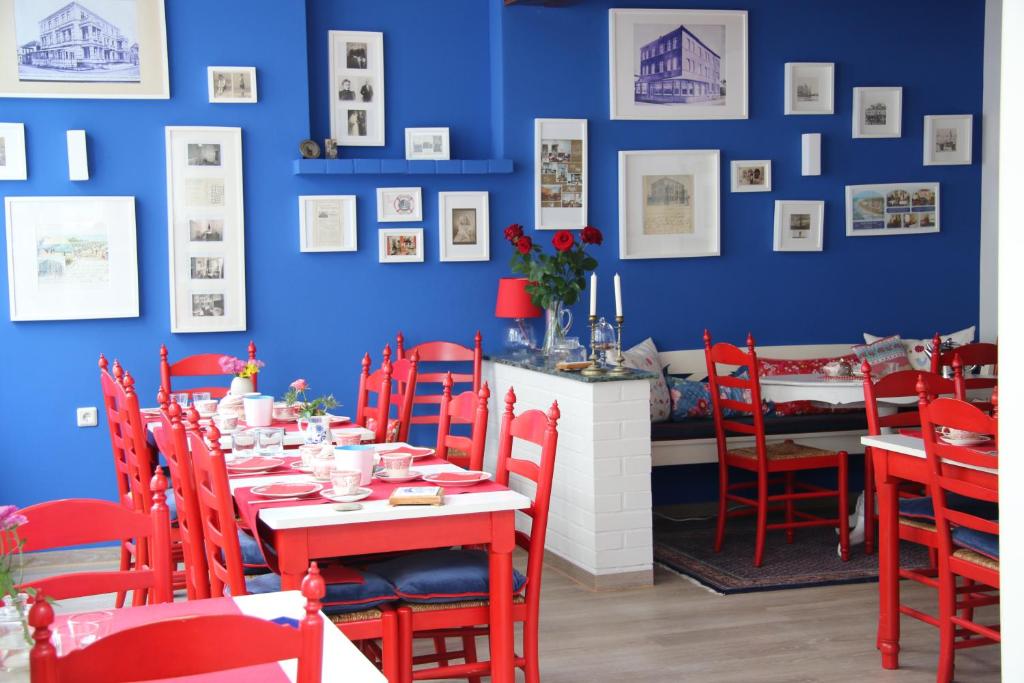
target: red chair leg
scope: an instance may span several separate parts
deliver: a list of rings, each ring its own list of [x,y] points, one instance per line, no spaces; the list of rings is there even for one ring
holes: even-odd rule
[[[406,653],[403,640],[399,632],[399,620],[396,612],[390,609],[382,611],[381,620],[382,627],[381,650],[381,668],[384,675],[390,683],[404,683],[411,680],[411,644],[408,654],[408,669],[404,666]],[[411,630],[411,618],[408,626]],[[409,642],[411,643],[411,632]]]
[[[477,657],[476,642],[475,636],[471,635],[467,635],[462,637],[463,650],[465,654],[464,659],[466,663],[473,663],[478,661]],[[468,678],[470,683],[482,683],[481,677],[477,676],[472,676]]]
[[[728,488],[728,468],[720,468],[719,487],[718,513],[714,549],[715,553],[720,552],[724,541],[728,502],[727,498]]]
[[[840,550],[841,558],[844,562],[849,560],[849,497],[848,466],[848,456],[846,452],[839,452],[838,482],[838,504],[839,512],[838,519],[840,538]]]
[[[445,655],[448,651],[445,637],[434,637],[433,640],[435,651],[438,655]],[[438,659],[439,666],[443,667],[448,666],[450,660],[443,658]]]
[[[755,552],[754,566],[759,568],[762,564],[767,530],[768,495],[767,473],[761,471],[758,475],[758,498]]]
[[[870,453],[865,453],[865,462],[864,515],[864,536],[865,554],[874,554],[875,525],[874,476],[874,470],[872,460]]]
[[[131,566],[131,553],[126,546],[122,543],[120,554],[119,571],[127,571]],[[115,603],[115,607],[119,609],[124,606],[127,595],[127,591],[120,591],[116,593]]]
[[[939,594],[939,621],[940,641],[937,683],[949,683],[953,680],[955,651],[954,647],[955,635],[955,626],[952,621],[955,610],[956,595],[955,590],[956,581],[955,576],[949,575],[948,571],[944,572],[940,571]]]
[[[785,520],[788,526],[794,522],[794,504],[792,499],[787,497],[785,504]],[[794,472],[785,472],[785,492],[787,496],[791,496],[794,492],[793,484],[794,476]],[[794,529],[791,527],[786,527],[786,542],[791,545],[794,541]]]

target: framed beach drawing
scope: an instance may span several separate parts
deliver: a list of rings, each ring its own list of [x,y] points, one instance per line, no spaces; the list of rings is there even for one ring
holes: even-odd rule
[[[939,183],[935,182],[903,183],[846,186],[846,236],[884,236],[940,232],[940,202]]]
[[[539,230],[582,229],[587,225],[588,169],[587,119],[535,119],[535,228]]]
[[[355,195],[311,195],[298,197],[299,208],[300,252],[332,252],[357,251],[357,219]]]
[[[385,146],[384,58],[383,32],[343,31],[329,31],[329,92],[331,137],[340,146]]]
[[[489,245],[489,196],[487,191],[460,191],[458,192],[440,192],[438,201],[439,225],[439,249],[440,261],[486,261],[490,260]]]

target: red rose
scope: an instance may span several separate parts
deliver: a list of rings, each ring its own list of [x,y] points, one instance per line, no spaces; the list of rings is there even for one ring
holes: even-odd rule
[[[511,224],[505,229],[504,234],[505,238],[511,242],[515,242],[515,240],[523,236],[523,227],[519,224]]]
[[[599,229],[588,225],[582,230],[581,237],[581,241],[585,244],[591,244],[600,245],[603,241],[603,235]]]
[[[564,252],[568,250],[573,246],[575,241],[572,233],[567,230],[559,230],[554,236],[552,240],[553,246],[559,251]]]
[[[526,236],[521,236],[516,240],[515,245],[519,252],[524,255],[530,253],[533,245],[530,237]]]

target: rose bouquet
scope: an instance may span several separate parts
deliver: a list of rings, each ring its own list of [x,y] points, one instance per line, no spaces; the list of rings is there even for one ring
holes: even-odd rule
[[[504,236],[515,248],[510,263],[512,271],[523,275],[530,283],[526,288],[534,304],[546,309],[558,304],[570,305],[575,304],[586,285],[586,273],[597,268],[598,262],[585,251],[587,245],[600,245],[603,241],[603,235],[597,227],[587,226],[581,232],[578,240],[570,230],[560,230],[555,233],[551,241],[555,254],[547,254],[525,234],[521,224],[512,224],[505,229]]]
[[[301,406],[299,412],[300,416],[307,417],[325,415],[328,410],[339,405],[332,394],[308,399],[307,394],[310,388],[306,380],[300,378],[291,383],[283,398],[288,406],[297,404]]]

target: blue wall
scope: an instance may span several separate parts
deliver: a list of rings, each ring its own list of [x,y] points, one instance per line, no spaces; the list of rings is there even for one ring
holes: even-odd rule
[[[248,4],[167,2],[171,101],[0,100],[0,120],[26,122],[30,181],[0,183],[0,193],[24,195],[130,194],[137,197],[141,317],[133,320],[0,323],[0,414],[3,426],[0,502],[28,503],[58,496],[114,494],[107,430],[75,428],[74,407],[100,404],[95,365],[98,352],[118,357],[136,376],[141,396],[150,404],[158,383],[157,348],[166,341],[174,357],[209,350],[243,355],[248,339],[255,339],[268,366],[260,387],[279,394],[294,377],[307,377],[317,390],[334,391],[352,410],[360,355],[375,352],[401,327],[411,342],[441,337],[469,341],[478,327],[491,351],[501,326],[493,315],[495,280],[509,271],[501,229],[510,222],[532,223],[532,142],[534,117],[587,117],[590,131],[590,222],[604,229],[608,241],[597,251],[604,314],[610,311],[612,272],[623,273],[629,343],[651,334],[662,348],[695,348],[705,325],[719,338],[739,339],[750,328],[762,344],[857,341],[862,331],[924,336],[977,322],[983,7],[979,0],[831,3],[802,0],[749,3],[749,119],[744,121],[632,122],[608,120],[607,11],[609,6],[682,7],[685,2],[588,0],[563,9],[500,6],[499,0],[396,0],[361,2],[259,0]],[[235,334],[171,335],[169,329],[163,126],[167,125],[238,125],[244,129],[248,332]],[[403,157],[405,126],[450,125],[455,158],[507,156],[518,169],[512,176],[295,177],[290,168],[300,139],[328,137],[326,31],[332,28],[385,32],[387,147],[342,149],[347,157]],[[617,258],[617,150],[715,148],[722,150],[722,256],[718,258],[619,262]],[[942,232],[934,235],[850,239],[844,238],[843,185],[917,180],[942,182]],[[490,190],[492,259],[489,263],[438,263],[436,192],[461,189]],[[376,256],[375,187],[414,184],[423,187],[426,264],[378,265]],[[295,196],[318,193],[358,194],[360,251],[353,254],[299,254]],[[783,65],[787,60],[836,62],[835,116],[783,117]],[[825,252],[778,255],[771,250],[774,199],[825,199]],[[903,85],[903,138],[892,140],[850,139],[851,88],[856,85]],[[943,113],[975,114],[975,165],[925,168],[921,164],[922,116]],[[251,106],[207,104],[206,65],[256,65],[261,102]],[[729,160],[772,158],[773,193],[734,195],[727,192]],[[64,130],[83,127],[89,136],[92,181],[67,181]],[[799,136],[801,132],[823,133],[823,176],[805,179],[799,175]],[[736,9],[744,3],[706,0],[689,7]],[[230,26],[212,38],[202,27]]]

